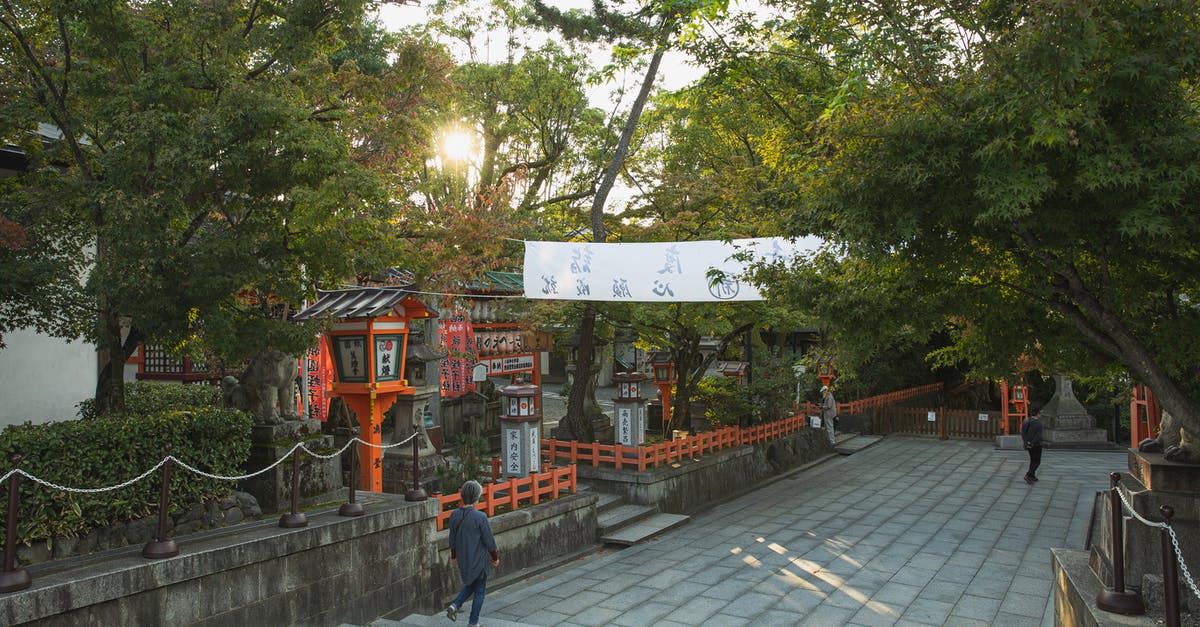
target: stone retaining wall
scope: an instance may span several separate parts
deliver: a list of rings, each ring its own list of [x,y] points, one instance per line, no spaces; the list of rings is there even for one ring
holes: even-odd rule
[[[397,608],[433,608],[444,594],[430,576],[438,556],[432,540],[436,502],[407,503],[393,495],[372,495],[364,517],[339,517],[334,509],[310,514],[308,527],[282,530],[274,519],[176,539],[182,553],[172,558],[151,561],[140,557],[140,547],[28,568],[33,584],[30,589],[4,595],[0,610],[0,625],[189,625],[245,627],[252,625],[334,625],[344,622],[363,624]]]
[[[413,612],[436,612],[461,584],[457,574],[449,566],[446,531],[436,532],[437,501],[405,502],[402,496],[370,494],[363,501],[368,514],[360,517],[340,517],[333,509],[308,514],[308,527],[282,530],[274,519],[177,538],[180,556],[158,560],[143,559],[138,546],[27,568],[34,582],[30,589],[0,596],[0,625],[174,625],[187,626],[310,625],[365,624],[384,614],[403,616]],[[502,557],[502,575],[593,546],[596,526],[595,493],[573,495],[494,517],[491,521]]]
[[[26,565],[85,555],[99,551],[130,546],[141,546],[154,539],[157,532],[158,513],[138,519],[91,530],[82,536],[56,538],[51,541],[36,541],[29,545],[19,544],[17,554],[19,563]],[[248,493],[234,491],[224,497],[193,505],[190,509],[170,512],[167,518],[167,535],[180,536],[201,530],[235,524],[247,519],[255,520],[261,517],[263,513],[254,496]]]

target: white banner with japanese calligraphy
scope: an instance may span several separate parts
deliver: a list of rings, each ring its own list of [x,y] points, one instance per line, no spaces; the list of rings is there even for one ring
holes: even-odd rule
[[[702,302],[763,300],[762,296],[756,287],[743,280],[741,276],[749,264],[758,261],[789,261],[799,252],[811,249],[784,238],[756,238],[736,240],[645,243],[590,243],[525,241],[524,277],[525,297],[537,299],[660,302]],[[709,276],[711,270],[717,270],[721,275],[714,279]]]

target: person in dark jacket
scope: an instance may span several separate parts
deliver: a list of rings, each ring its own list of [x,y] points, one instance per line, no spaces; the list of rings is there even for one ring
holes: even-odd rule
[[[1038,481],[1036,474],[1041,462],[1043,443],[1043,425],[1040,419],[1040,409],[1031,408],[1029,417],[1021,424],[1021,436],[1030,460],[1027,472],[1024,477],[1025,483],[1032,484]]]
[[[499,561],[496,544],[487,516],[474,507],[482,493],[482,487],[477,481],[469,480],[462,485],[460,492],[463,504],[449,516],[449,545],[451,556],[451,565],[457,564],[464,586],[452,603],[447,606],[446,612],[448,619],[456,620],[458,610],[469,596],[473,596],[469,627],[479,627],[479,620],[485,593],[486,583],[490,568],[498,567]]]

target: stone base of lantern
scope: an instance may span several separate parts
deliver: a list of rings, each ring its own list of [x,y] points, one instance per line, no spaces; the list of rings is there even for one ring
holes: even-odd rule
[[[413,487],[413,464],[411,448],[405,447],[398,447],[385,452],[383,459],[383,492],[393,494],[403,494]],[[431,495],[436,491],[447,492],[456,492],[460,486],[438,486],[438,470],[447,466],[447,462],[439,455],[424,454],[419,457],[419,474],[421,487],[427,495]]]
[[[335,449],[333,436],[322,434],[322,423],[317,420],[289,420],[277,425],[255,424],[251,436],[251,452],[244,468],[251,473],[272,464],[286,455],[299,440],[304,440],[308,449],[318,453],[327,454]],[[314,458],[301,452],[301,459],[298,502],[303,506],[333,500],[344,487],[340,460]],[[254,495],[265,514],[289,509],[292,489],[292,465],[289,460],[279,464],[271,470],[241,482],[240,489]]]

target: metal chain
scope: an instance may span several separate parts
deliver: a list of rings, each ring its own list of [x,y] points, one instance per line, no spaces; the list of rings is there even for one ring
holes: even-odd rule
[[[1118,489],[1117,493],[1124,506],[1132,515],[1135,518],[1147,526],[1159,528],[1170,528],[1167,523],[1159,521],[1152,521],[1145,518],[1140,515],[1127,500],[1125,495]]]
[[[1124,509],[1129,511],[1135,519],[1144,524],[1151,527],[1164,528],[1168,531],[1176,558],[1181,570],[1188,585],[1195,596],[1200,599],[1200,588],[1198,588],[1185,562],[1174,530],[1168,523],[1160,521],[1150,521],[1139,514],[1131,505],[1122,491],[1118,489],[1116,492],[1122,503]]]
[[[1182,552],[1177,540],[1176,534],[1172,528],[1167,526],[1168,531],[1170,536],[1175,554],[1181,570],[1186,580],[1194,595],[1200,598],[1200,592],[1186,564],[1183,559]]]
[[[226,476],[211,474],[200,470],[172,456],[172,459],[178,463],[183,468],[201,476],[212,479],[230,481],[238,481],[254,477],[264,473],[274,468],[290,457],[298,447],[302,447],[302,443],[297,443],[283,456],[270,465],[258,471],[246,475],[236,476]]]
[[[362,440],[356,437],[354,440],[370,447],[381,449],[387,449],[401,446],[409,442],[418,435],[419,431],[414,431],[409,437],[402,441],[385,445],[378,444],[380,445],[370,443]]]
[[[312,456],[321,459],[332,459],[338,457],[353,445],[358,439],[354,438],[349,441],[339,450],[328,455],[319,454],[314,452],[303,443],[299,444],[300,448]]]
[[[356,442],[373,448],[388,449],[404,445],[412,441],[420,431],[415,431],[403,441],[385,445],[369,443],[357,437],[353,438],[337,452],[323,456],[308,449],[304,442],[297,443],[283,456],[270,465],[256,472],[244,475],[232,476],[218,475],[205,472],[171,455],[166,456],[153,467],[135,478],[113,486],[98,488],[76,488],[60,485],[30,474],[19,468],[12,469],[0,478],[0,484],[6,482],[14,475],[20,475],[49,488],[66,492],[83,493],[98,493],[121,489],[137,483],[157,471],[170,459],[184,469],[206,478],[225,481],[239,481],[255,477],[271,470],[293,455],[298,448],[317,458],[324,459],[331,459],[339,456]]]
[[[168,460],[164,458],[156,466],[136,477],[120,484],[112,486],[99,488],[75,488],[59,485],[30,474],[19,468],[11,471],[4,476],[3,480],[6,480],[14,474],[19,474],[35,482],[50,488],[67,492],[82,493],[97,493],[121,489],[127,487],[144,479],[160,468]]]

